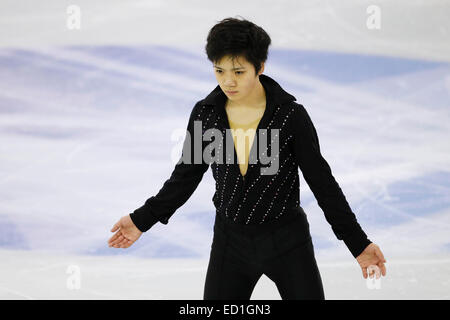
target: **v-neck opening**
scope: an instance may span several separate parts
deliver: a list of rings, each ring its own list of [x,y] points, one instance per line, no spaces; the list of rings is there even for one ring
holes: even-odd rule
[[[235,166],[239,173],[239,174],[244,181],[246,177],[250,166],[250,162],[248,162],[247,170],[245,175],[242,175],[239,164],[238,154],[235,142],[234,141],[233,135],[231,132],[232,129],[230,124],[230,120],[227,113],[225,107],[226,103],[226,99],[225,102],[223,109],[226,117],[227,123],[228,128],[225,128],[230,130],[230,134],[233,141],[233,146],[235,157],[234,161],[237,161],[236,166]],[[263,120],[267,115],[268,111],[267,100],[267,91],[266,93],[266,104],[265,109],[262,116],[259,121],[255,131],[254,138],[249,150],[249,159],[246,161],[249,161],[253,149],[258,140],[257,137],[261,124]]]

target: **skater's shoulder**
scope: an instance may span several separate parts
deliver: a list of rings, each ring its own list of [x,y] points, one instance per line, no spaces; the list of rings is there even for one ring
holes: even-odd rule
[[[193,117],[197,119],[202,118],[205,113],[206,112],[211,109],[209,105],[204,103],[205,98],[200,100],[196,101],[193,107],[192,106],[191,114]]]
[[[304,105],[297,101],[292,101],[287,104],[287,107],[291,109],[293,112],[306,111]]]
[[[299,102],[293,101],[288,104],[285,106],[289,109],[289,113],[291,113],[295,116],[293,117],[304,117],[308,115],[307,109],[306,109],[304,105]]]

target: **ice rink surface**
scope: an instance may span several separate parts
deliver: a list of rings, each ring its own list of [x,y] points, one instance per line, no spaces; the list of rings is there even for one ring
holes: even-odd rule
[[[66,25],[68,1],[42,1],[38,9],[27,5],[27,1],[3,1],[0,5],[0,233],[0,299],[201,299],[211,243],[215,211],[212,201],[214,182],[210,169],[189,201],[176,212],[167,225],[157,224],[129,249],[108,248],[107,243],[112,225],[122,216],[141,206],[146,199],[157,193],[171,173],[177,159],[175,151],[184,134],[189,114],[195,102],[206,96],[217,84],[203,48],[208,29],[220,19],[238,14],[259,24],[269,33],[273,41],[264,73],[274,78],[307,109],[317,130],[322,151],[358,220],[370,239],[381,247],[387,261],[387,276],[381,279],[379,289],[370,289],[357,263],[343,243],[337,240],[301,174],[301,204],[307,214],[327,299],[450,299],[450,277],[450,42],[449,5],[447,1],[380,2],[381,29],[372,31],[366,27],[368,1],[316,2],[300,5],[295,1],[265,1],[231,2],[226,10],[213,1],[77,1],[81,12],[81,30],[69,30]],[[251,299],[281,299],[274,284],[264,275],[257,284]],[[70,287],[74,276],[80,276],[80,288]]]

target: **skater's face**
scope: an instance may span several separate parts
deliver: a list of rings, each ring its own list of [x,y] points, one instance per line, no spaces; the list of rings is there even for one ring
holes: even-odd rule
[[[214,70],[217,81],[222,90],[231,101],[239,103],[241,101],[246,101],[246,98],[251,96],[251,94],[259,82],[259,76],[264,70],[264,63],[257,75],[255,72],[254,65],[247,61],[244,56],[239,56],[233,60],[231,56],[227,55],[220,60],[214,63]]]

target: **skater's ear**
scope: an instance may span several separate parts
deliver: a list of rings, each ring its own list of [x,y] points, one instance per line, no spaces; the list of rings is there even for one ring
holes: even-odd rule
[[[264,72],[265,62],[263,62],[262,61],[260,70],[257,75],[259,76],[260,75]]]

